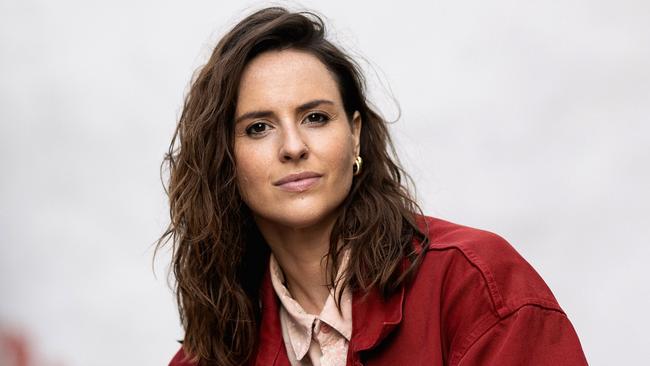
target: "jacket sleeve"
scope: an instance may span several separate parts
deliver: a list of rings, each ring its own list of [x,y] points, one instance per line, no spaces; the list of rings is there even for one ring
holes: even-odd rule
[[[469,346],[459,361],[458,366],[491,365],[507,366],[524,365],[532,366],[587,365],[587,361],[582,350],[577,334],[565,314],[560,311],[533,305],[526,305],[495,323],[484,332],[469,342]]]

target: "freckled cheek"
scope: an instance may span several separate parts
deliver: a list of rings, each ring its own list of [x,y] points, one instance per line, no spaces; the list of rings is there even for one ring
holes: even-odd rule
[[[350,139],[346,136],[341,136],[340,138],[331,140],[336,142],[330,143],[327,149],[330,153],[326,154],[330,157],[329,162],[331,169],[334,169],[339,176],[344,176],[352,173],[352,166],[354,150]]]
[[[247,196],[263,189],[268,182],[268,173],[267,171],[269,164],[265,159],[269,154],[261,154],[257,149],[243,148],[235,149],[235,155],[237,168],[237,181],[240,192],[243,196]]]

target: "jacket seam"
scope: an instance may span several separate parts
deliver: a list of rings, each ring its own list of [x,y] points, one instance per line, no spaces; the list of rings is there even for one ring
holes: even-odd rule
[[[461,253],[469,263],[472,266],[479,272],[487,288],[493,308],[499,317],[507,316],[512,312],[524,305],[529,304],[536,304],[563,312],[562,310],[554,299],[546,299],[534,296],[522,297],[517,298],[515,303],[505,301],[493,276],[489,268],[475,252],[468,248],[460,244],[433,244],[426,250],[430,251],[434,250],[438,251],[455,250]]]
[[[538,309],[550,311],[566,316],[566,314],[555,306],[553,307],[546,306],[538,303],[523,303],[512,311],[502,317],[498,317],[495,322],[488,326],[483,331],[477,330],[488,320],[483,320],[479,322],[479,325],[475,326],[462,344],[465,346],[456,352],[451,353],[452,355],[452,359],[450,363],[450,366],[458,365],[477,342],[496,326],[520,311],[522,309],[526,307],[533,307]]]
[[[491,272],[478,256],[473,251],[458,244],[448,244],[444,247],[429,247],[428,250],[455,250],[461,253],[466,259],[479,273],[483,279],[484,283],[488,290],[493,308],[499,317],[506,316],[510,311],[502,297],[495,280],[494,279]]]

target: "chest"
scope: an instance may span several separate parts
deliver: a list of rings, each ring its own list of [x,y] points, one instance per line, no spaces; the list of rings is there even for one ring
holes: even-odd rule
[[[404,313],[399,322],[395,324],[386,324],[382,321],[369,322],[355,326],[359,332],[353,335],[347,349],[346,366],[412,366],[416,365],[439,366],[444,366],[448,357],[447,352],[449,340],[443,338],[438,313],[430,306],[425,313],[412,309]],[[282,330],[271,336],[267,333],[266,338],[269,344],[260,344],[261,352],[253,365],[258,366],[291,366],[286,348],[282,336]],[[379,331],[379,336],[375,339],[363,337]]]

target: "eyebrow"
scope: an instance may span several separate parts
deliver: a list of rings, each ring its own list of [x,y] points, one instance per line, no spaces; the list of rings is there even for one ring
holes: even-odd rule
[[[249,119],[266,118],[272,116],[274,116],[274,112],[267,110],[259,110],[245,113],[240,116],[236,118],[235,123],[236,124],[244,120]],[[296,113],[301,113],[318,106],[324,104],[332,105],[336,104],[333,101],[325,99],[317,99],[302,104],[296,108]]]

